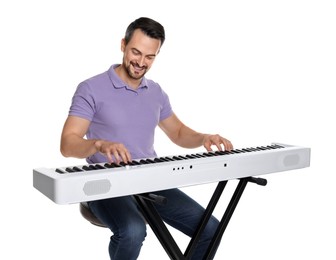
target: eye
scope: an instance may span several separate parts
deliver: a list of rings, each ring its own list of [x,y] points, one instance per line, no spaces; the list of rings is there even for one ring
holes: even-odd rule
[[[132,54],[135,55],[140,55],[141,53],[137,50],[136,49],[132,49]]]
[[[146,59],[150,61],[155,59],[155,56],[151,56],[153,55],[145,57],[148,58]]]

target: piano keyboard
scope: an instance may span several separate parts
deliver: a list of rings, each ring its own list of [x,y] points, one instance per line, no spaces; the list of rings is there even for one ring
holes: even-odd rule
[[[142,193],[208,183],[253,176],[308,167],[310,163],[310,148],[275,143],[267,146],[238,149],[227,151],[216,151],[134,160],[126,164],[122,162],[118,165],[114,163],[102,163],[54,168],[39,168],[33,170],[33,186],[42,193],[57,204],[68,204],[101,199]]]

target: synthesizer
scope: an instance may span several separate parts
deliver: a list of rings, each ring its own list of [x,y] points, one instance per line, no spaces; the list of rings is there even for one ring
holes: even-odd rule
[[[203,152],[190,154],[142,159],[134,160],[126,164],[104,163],[91,164],[54,168],[39,168],[33,169],[33,186],[43,194],[57,204],[70,204],[115,197],[138,194],[176,188],[242,178],[309,167],[310,163],[310,148],[286,144],[272,143],[271,145],[223,151]]]

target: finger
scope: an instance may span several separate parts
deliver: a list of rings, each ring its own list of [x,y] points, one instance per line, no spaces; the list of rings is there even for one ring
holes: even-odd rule
[[[205,142],[203,145],[206,149],[208,152],[212,151],[211,144],[211,142]]]
[[[229,151],[233,149],[233,147],[232,143],[228,140],[227,140],[223,143],[226,151],[227,149]]]
[[[218,150],[221,151],[223,150],[222,144],[224,145],[225,138],[222,138],[222,137],[218,135],[215,135],[210,139],[213,146],[214,144]]]
[[[120,158],[119,154],[117,150],[115,150],[114,149],[113,154],[115,161],[115,163],[118,164],[120,163]]]
[[[221,151],[223,150],[222,145],[223,144],[225,148],[224,142],[222,140],[215,143],[215,144],[218,150]]]
[[[219,151],[222,151],[223,147],[222,149],[223,140],[225,139],[218,135],[213,135],[210,139],[212,143],[212,145],[215,145]]]
[[[127,163],[131,161],[131,157],[130,153],[126,150],[122,152],[121,151],[120,156],[121,158],[124,163]]]
[[[108,153],[107,151],[106,156],[108,159],[109,163],[113,163],[113,160],[112,155],[109,151]]]
[[[132,157],[128,150],[126,152],[127,161],[130,162],[132,161]]]
[[[222,151],[223,150],[223,146],[225,150],[231,150],[233,148],[231,142],[225,138],[221,137],[220,137],[218,142],[216,142],[216,147],[217,145],[218,150]]]

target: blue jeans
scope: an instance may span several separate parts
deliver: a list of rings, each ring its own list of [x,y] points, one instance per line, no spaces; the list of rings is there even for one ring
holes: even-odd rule
[[[113,233],[110,240],[109,248],[110,260],[133,260],[137,259],[146,236],[146,225],[143,217],[139,210],[135,201],[131,196],[120,197],[89,202],[88,204],[93,213],[106,225],[108,226]],[[172,189],[163,191],[155,192],[155,194],[163,196],[167,198],[167,205],[155,205],[158,212],[164,221],[171,226],[179,230],[188,236],[191,237],[197,227],[204,212],[204,208],[184,193],[178,189]],[[191,259],[194,260],[201,260],[203,257],[212,238],[219,223],[217,219],[212,216],[204,231]]]

